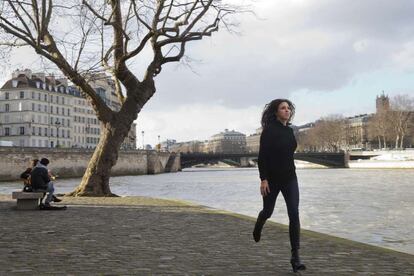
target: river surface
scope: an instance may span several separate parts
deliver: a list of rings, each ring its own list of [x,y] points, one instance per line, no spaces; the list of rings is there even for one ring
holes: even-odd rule
[[[297,169],[300,191],[300,215],[302,228],[316,231],[409,253],[414,255],[414,170],[340,169]],[[186,200],[199,204],[230,211],[255,217],[261,209],[262,201],[259,192],[258,170],[253,168],[239,169],[189,169],[182,172],[168,174],[152,175],[111,177],[111,190],[118,195],[134,195]],[[271,219],[284,224],[288,224],[287,212],[282,194],[279,194],[274,213]],[[61,179],[56,182],[56,189],[59,194],[70,191],[79,183],[80,179]],[[17,182],[7,183],[2,182],[0,186],[0,193],[4,194],[20,188],[21,184]]]

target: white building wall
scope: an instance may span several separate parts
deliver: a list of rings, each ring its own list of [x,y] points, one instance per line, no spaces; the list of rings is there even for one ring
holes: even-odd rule
[[[29,77],[38,78],[34,80],[34,87],[15,87],[19,83],[13,79],[11,88],[0,89],[0,140],[11,141],[17,146],[46,147],[55,147],[59,145],[65,147],[83,147],[94,148],[98,144],[101,131],[101,126],[94,111],[85,98],[69,94],[66,80],[58,80],[64,85],[52,86],[57,83],[54,78],[41,73],[33,73],[29,70],[14,72],[12,77],[17,78],[23,74]],[[120,105],[115,94],[113,81],[108,78],[100,78],[93,87],[104,89],[106,101],[113,110],[119,110]],[[136,128],[134,124],[123,146],[127,148],[135,148]],[[47,80],[51,84],[42,83]]]

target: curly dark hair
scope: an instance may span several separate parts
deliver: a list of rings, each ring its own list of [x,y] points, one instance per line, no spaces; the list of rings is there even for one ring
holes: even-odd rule
[[[34,159],[32,160],[31,161],[31,165],[33,168],[38,164],[39,160],[40,159]]]
[[[261,125],[263,129],[267,128],[271,122],[277,119],[276,116],[277,111],[280,105],[281,104],[285,102],[289,105],[291,112],[291,116],[289,119],[288,123],[290,123],[293,118],[295,114],[295,107],[293,103],[290,100],[286,99],[277,99],[273,100],[269,103],[265,105],[264,109],[262,114]]]

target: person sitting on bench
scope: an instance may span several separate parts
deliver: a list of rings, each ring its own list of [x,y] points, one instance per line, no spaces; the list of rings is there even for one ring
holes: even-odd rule
[[[51,201],[58,202],[62,200],[58,199],[53,195],[54,191],[54,185],[50,178],[49,172],[47,168],[48,163],[49,165],[49,160],[46,158],[42,158],[39,163],[35,166],[31,172],[31,184],[34,191],[43,191],[47,192],[47,196],[45,200],[44,206],[49,207]]]
[[[23,192],[32,192],[31,179],[31,172],[35,166],[36,166],[39,161],[38,159],[34,159],[30,161],[30,165],[20,176],[21,179],[23,179],[24,185]]]

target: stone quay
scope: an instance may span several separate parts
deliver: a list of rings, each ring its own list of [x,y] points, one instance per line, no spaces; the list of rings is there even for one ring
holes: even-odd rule
[[[84,173],[88,163],[93,153],[93,149],[51,148],[15,147],[0,147],[0,181],[10,181],[19,180],[20,174],[28,167],[30,159],[46,157],[51,161],[49,167],[52,172],[62,178],[82,177]],[[111,172],[113,176],[120,175],[134,175],[155,174],[169,172],[175,172],[181,170],[180,159],[180,155],[175,153],[140,150],[120,150],[117,164],[113,167]]]
[[[61,203],[69,207],[64,211],[17,211],[10,195],[0,195],[0,224],[2,228],[0,235],[0,275],[226,275],[296,275],[292,272],[289,261],[290,255],[289,235],[287,226],[272,222],[266,223],[260,243],[254,243],[252,236],[252,230],[255,222],[253,218],[179,201],[139,197],[95,198],[80,198],[64,197]],[[414,275],[414,256],[374,246],[368,245],[303,229],[301,239],[301,256],[308,269],[297,275],[399,275]]]

